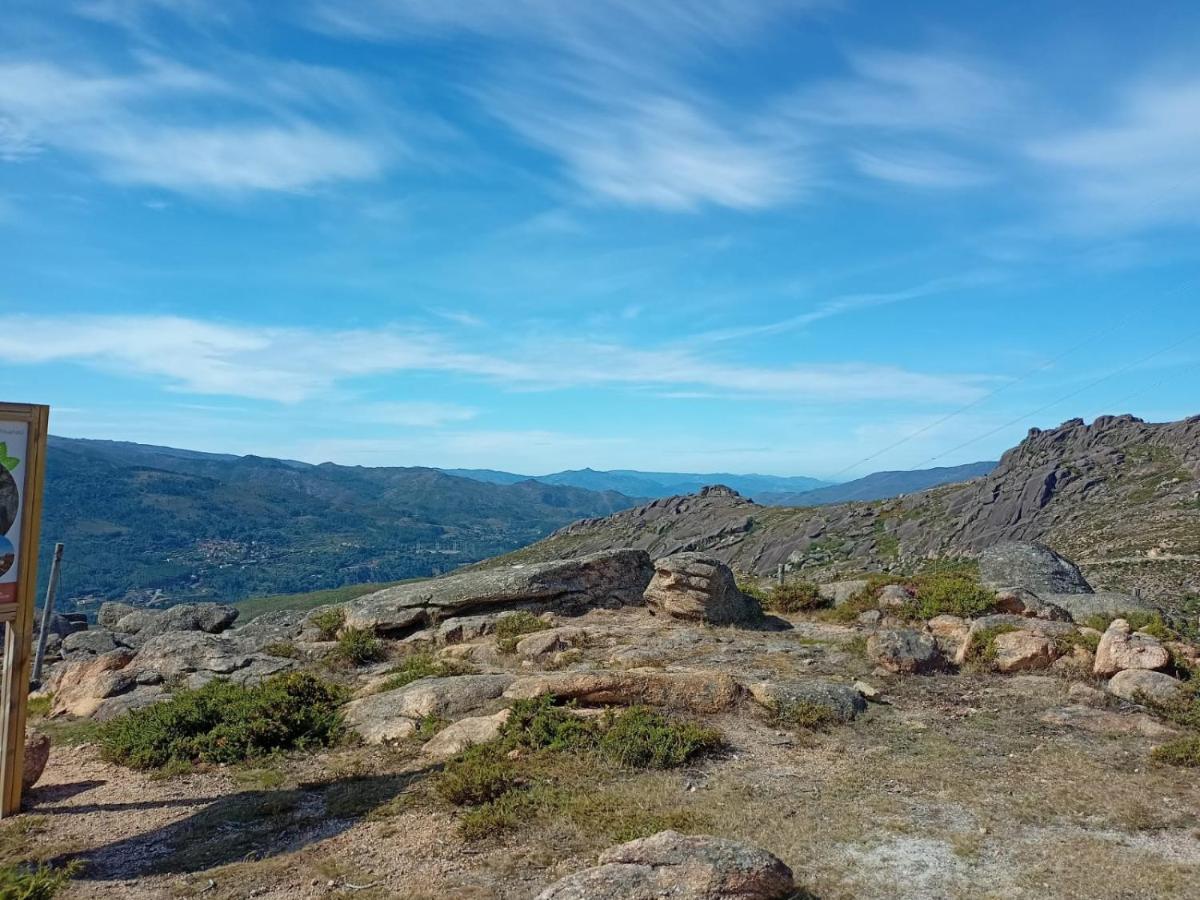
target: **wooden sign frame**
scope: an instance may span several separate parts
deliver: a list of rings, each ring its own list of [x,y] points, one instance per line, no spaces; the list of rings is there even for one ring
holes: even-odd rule
[[[20,533],[16,556],[17,575],[15,604],[8,604],[0,614],[5,629],[2,680],[0,687],[0,819],[20,812],[22,798],[25,736],[28,700],[40,525],[48,431],[49,407],[42,405],[0,403],[0,423],[23,423],[27,426],[25,447],[8,449],[9,453],[24,452],[23,483],[20,487]]]

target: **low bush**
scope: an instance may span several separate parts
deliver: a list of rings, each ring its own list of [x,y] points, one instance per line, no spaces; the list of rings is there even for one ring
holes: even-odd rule
[[[331,657],[337,662],[350,666],[360,666],[383,660],[387,654],[383,645],[371,629],[354,627],[343,629],[338,636],[336,646],[331,652]]]
[[[829,604],[820,595],[818,585],[810,582],[788,582],[777,586],[771,591],[763,605],[766,610],[776,613],[791,614],[820,608]]]
[[[28,698],[27,714],[31,717],[44,717],[49,713],[53,699],[52,695],[47,694],[41,696]]]
[[[522,636],[550,629],[551,625],[528,611],[520,611],[512,614],[500,617],[496,622],[495,631],[498,649],[504,653],[512,653]]]
[[[995,639],[1000,635],[1017,631],[1015,626],[1007,624],[1001,624],[977,630],[971,637],[971,642],[966,651],[965,658],[968,662],[994,662],[997,654]]]
[[[271,656],[279,658],[298,659],[301,655],[299,650],[294,643],[287,641],[270,643],[263,648],[263,652]]]
[[[556,751],[584,749],[595,745],[595,730],[594,723],[587,721],[572,713],[569,707],[555,706],[552,698],[548,697],[520,700],[513,704],[509,717],[502,730],[500,740],[506,749],[552,750]]]
[[[771,710],[772,721],[779,727],[809,731],[825,731],[838,724],[839,720],[835,712],[828,707],[808,700],[798,699],[778,704]]]
[[[513,763],[501,753],[496,745],[486,744],[470,748],[445,766],[436,781],[436,791],[444,799],[456,805],[477,806],[494,800],[524,784]]]
[[[310,621],[318,630],[320,640],[325,641],[335,640],[338,632],[342,627],[345,621],[346,613],[344,607],[336,606],[323,609],[311,616]]]
[[[308,673],[293,672],[275,676],[252,688],[219,680],[198,689],[177,692],[170,700],[128,713],[99,727],[98,739],[104,759],[138,769],[151,769],[184,762],[231,763],[263,756],[278,750],[307,749],[332,745],[344,734],[338,706],[345,700],[343,690]]]
[[[56,868],[43,864],[37,866],[19,865],[0,865],[0,898],[7,900],[49,900],[65,887],[78,870],[78,865]]]
[[[649,768],[660,769],[675,768],[683,765],[699,754],[717,748],[721,743],[720,732],[690,723],[673,721],[644,707],[631,707],[615,715],[611,715],[600,725],[599,752],[611,761],[628,768]]]
[[[1200,767],[1200,736],[1194,735],[1189,735],[1173,739],[1153,749],[1151,758],[1156,762],[1183,767],[1192,768]]]
[[[758,582],[747,578],[741,578],[736,581],[737,588],[744,594],[758,601],[765,608],[770,596],[769,592],[761,587]]]
[[[879,595],[884,586],[895,584],[904,586],[912,598],[902,606],[892,611],[898,617],[910,620],[926,621],[940,615],[953,615],[965,618],[976,618],[994,611],[996,607],[995,592],[981,585],[978,579],[968,568],[956,566],[943,571],[931,571],[907,577],[875,575],[868,578],[866,587],[831,612],[834,620],[850,622],[863,612],[877,608]]]
[[[457,660],[440,659],[425,651],[410,653],[393,669],[388,673],[388,677],[379,685],[377,692],[394,690],[426,677],[446,677],[470,674],[475,670],[469,665]]]

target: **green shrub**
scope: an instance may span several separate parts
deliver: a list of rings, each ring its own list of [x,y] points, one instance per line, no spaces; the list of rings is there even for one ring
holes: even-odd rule
[[[281,642],[275,642],[267,645],[263,648],[263,652],[271,656],[279,658],[298,659],[301,655],[299,650],[294,643],[286,641]]]
[[[737,580],[736,584],[739,590],[744,594],[758,601],[764,608],[769,598],[769,592],[762,588],[757,581],[746,578]]]
[[[43,864],[38,866],[18,865],[0,865],[0,897],[4,900],[50,900],[67,884],[79,868],[78,863],[62,868],[54,868]]]
[[[464,811],[459,818],[458,829],[462,838],[469,841],[484,839],[511,830],[534,815],[537,810],[537,801],[529,792],[521,790],[508,790],[492,800]]]
[[[29,698],[27,708],[27,712],[30,717],[44,717],[49,713],[53,699],[52,695],[47,694],[42,696]]]
[[[504,653],[512,653],[521,637],[548,629],[552,626],[533,614],[526,611],[520,611],[512,614],[500,617],[496,622],[495,631],[498,649]]]
[[[995,639],[1000,635],[1020,630],[1016,627],[1008,624],[1001,624],[977,630],[971,637],[971,642],[967,649],[965,657],[967,661],[978,661],[993,662],[997,654]]]
[[[426,677],[446,677],[470,674],[475,671],[473,667],[459,660],[447,659],[440,659],[425,651],[408,654],[396,667],[389,671],[388,676],[378,687],[377,692],[394,690]]]
[[[789,614],[816,609],[828,605],[820,595],[818,585],[810,582],[788,582],[774,588],[770,593],[767,600],[764,604],[764,608],[771,612]]]
[[[508,749],[518,748],[540,750],[577,750],[595,745],[595,729],[593,724],[572,713],[569,708],[555,706],[550,696],[516,701],[511,708],[510,715],[501,732],[501,742]]]
[[[916,590],[912,608],[905,611],[915,618],[926,620],[945,614],[969,618],[975,618],[994,610],[996,601],[995,592],[984,587],[974,578],[953,574],[935,574],[916,577],[910,586]]]
[[[524,783],[512,762],[503,756],[495,744],[485,744],[470,748],[448,764],[438,776],[435,787],[438,794],[452,804],[475,806],[490,802],[519,787]]]
[[[330,641],[336,639],[338,632],[345,622],[346,614],[344,607],[336,606],[323,609],[311,616],[310,621],[318,630],[321,641]]]
[[[337,643],[331,654],[334,660],[352,666],[359,666],[382,660],[386,655],[384,646],[371,629],[354,627],[343,629],[337,638]]]
[[[721,743],[721,734],[715,730],[702,728],[692,723],[674,722],[644,707],[634,706],[607,718],[601,725],[601,733],[598,746],[600,753],[611,761],[628,768],[650,768],[663,769],[681,766],[699,754],[717,748]]]
[[[344,734],[338,707],[345,697],[342,690],[307,673],[293,672],[275,676],[252,688],[218,680],[197,689],[177,692],[170,700],[138,710],[104,724],[97,733],[103,758],[137,769],[160,768],[174,762],[234,763],[268,754],[277,750],[306,749],[331,745]]]
[[[1174,739],[1153,749],[1152,754],[1152,759],[1161,763],[1183,767],[1192,768],[1200,767],[1200,736],[1194,735],[1189,735]]]
[[[803,699],[798,699],[778,704],[771,710],[773,722],[780,727],[810,731],[826,731],[840,722],[837,714],[826,706]]]

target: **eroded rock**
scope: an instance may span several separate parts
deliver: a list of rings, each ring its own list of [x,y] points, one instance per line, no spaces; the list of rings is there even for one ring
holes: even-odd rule
[[[1183,683],[1163,672],[1131,668],[1119,672],[1110,679],[1106,687],[1109,693],[1122,699],[1133,702],[1147,702],[1153,705],[1167,705],[1178,699],[1184,691]]]
[[[796,704],[811,704],[827,710],[842,722],[848,722],[866,710],[866,699],[861,691],[851,686],[821,679],[758,682],[749,686],[750,693],[754,700],[768,710],[777,711]]]
[[[664,613],[674,618],[716,625],[731,625],[755,622],[762,618],[762,611],[757,601],[743,593],[737,586],[732,570],[717,558],[697,553],[682,553],[655,560],[654,575],[644,593],[645,604],[653,611]]]
[[[1170,662],[1170,654],[1154,637],[1133,631],[1126,619],[1115,619],[1102,636],[1096,651],[1093,674],[1106,677],[1128,669],[1155,670],[1165,668]]]
[[[998,634],[991,643],[995,654],[993,662],[995,669],[1002,673],[1037,670],[1049,668],[1057,656],[1055,641],[1044,635],[1026,629]]]
[[[505,691],[504,696],[510,699],[522,699],[548,695],[563,700],[575,700],[586,704],[609,705],[627,705],[640,704],[693,711],[699,713],[716,713],[732,708],[742,696],[743,688],[725,673],[710,671],[672,672],[592,671],[588,672],[554,672],[519,678]]]
[[[997,590],[1003,588],[1019,588],[1038,594],[1091,594],[1093,590],[1076,565],[1041,542],[1006,541],[990,546],[981,552],[979,558],[980,578],[985,585]]]
[[[867,655],[870,660],[884,670],[897,674],[914,674],[932,672],[942,667],[943,659],[933,636],[908,629],[886,629],[871,635],[867,644]]]

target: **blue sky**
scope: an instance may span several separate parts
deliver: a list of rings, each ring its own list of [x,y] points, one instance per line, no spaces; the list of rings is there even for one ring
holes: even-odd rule
[[[50,402],[55,433],[369,465],[485,466],[534,473],[569,467],[752,471],[848,478],[876,469],[952,464],[996,455],[1033,427],[1124,411],[1162,420],[1200,413],[1200,7],[1192,3],[892,3],[723,0],[380,0],[253,3],[246,0],[9,0],[0,16],[0,375],[4,399]]]

